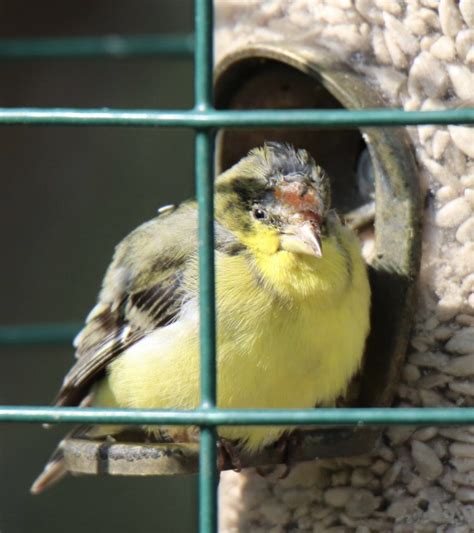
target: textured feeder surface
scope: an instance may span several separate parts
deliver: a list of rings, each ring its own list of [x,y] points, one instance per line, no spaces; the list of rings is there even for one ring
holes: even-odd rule
[[[81,474],[136,475],[180,475],[197,473],[199,468],[199,443],[152,443],[115,442],[80,439],[65,439],[62,447],[68,471]],[[364,453],[368,445],[373,446],[377,435],[376,431],[369,428],[361,428],[356,430],[340,428],[330,430],[321,429],[310,431],[301,431],[298,445],[291,453],[290,462],[308,461],[317,458],[331,458],[340,456],[342,450],[344,456],[352,456]],[[273,445],[255,454],[241,453],[242,467],[282,464],[282,452]],[[233,467],[228,460],[224,465],[224,470],[231,470]]]
[[[443,531],[451,533],[468,533],[474,531],[473,456],[473,428],[413,427],[395,426],[389,428],[371,454],[357,458],[297,465],[286,480],[262,479],[251,471],[241,476],[226,472],[220,479],[220,524],[223,531],[283,531],[386,532]],[[330,49],[385,95],[391,106],[406,111],[447,108],[451,105],[472,105],[472,33],[474,26],[473,0],[376,1],[314,0],[261,0],[260,17],[255,17],[253,6],[229,8],[227,0],[216,0],[218,23],[216,34],[216,50],[221,58],[237,48],[268,39],[282,45],[295,35],[311,48],[318,46]],[[474,138],[465,143],[474,133],[473,127],[441,126],[406,127],[418,163],[420,188],[425,192],[422,265],[417,286],[417,310],[410,334],[410,345],[394,404],[405,407],[474,406],[474,366],[472,356],[474,317],[473,271],[474,245]]]

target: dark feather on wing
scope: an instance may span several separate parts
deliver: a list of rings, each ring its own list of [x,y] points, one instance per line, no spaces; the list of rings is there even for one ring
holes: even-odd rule
[[[166,326],[175,319],[179,311],[181,300],[180,284],[182,277],[181,272],[171,274],[160,282],[145,290],[124,295],[119,304],[114,310],[109,306],[87,323],[81,334],[81,339],[77,348],[77,360],[66,376],[61,389],[55,401],[55,405],[66,406],[77,405],[88,392],[91,385],[102,377],[108,364],[129,347],[141,339],[148,333],[159,327]]]

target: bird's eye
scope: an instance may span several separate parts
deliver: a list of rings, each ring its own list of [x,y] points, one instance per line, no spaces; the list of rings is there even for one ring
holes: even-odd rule
[[[252,213],[255,219],[265,219],[266,217],[266,212],[260,208],[256,207],[254,207],[252,211]]]

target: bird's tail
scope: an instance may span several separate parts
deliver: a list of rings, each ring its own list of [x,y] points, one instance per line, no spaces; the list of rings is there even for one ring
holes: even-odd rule
[[[39,494],[49,487],[60,481],[67,473],[62,448],[62,441],[52,455],[42,471],[31,486],[30,491],[33,495]]]
[[[63,448],[64,444],[67,439],[85,437],[90,429],[90,426],[82,425],[74,428],[63,438],[53,453],[42,471],[31,486],[30,492],[35,495],[41,493],[47,488],[57,483],[67,474],[67,470],[64,457]]]

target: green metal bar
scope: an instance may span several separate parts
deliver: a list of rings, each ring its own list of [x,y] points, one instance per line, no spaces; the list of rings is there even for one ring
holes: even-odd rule
[[[213,131],[197,129],[195,144],[196,184],[199,217],[199,262],[200,292],[200,374],[201,410],[206,412],[215,408],[216,402],[216,341],[215,310],[214,233],[214,207],[213,202],[214,180],[213,157]],[[212,112],[213,88],[213,9],[212,0],[195,0],[195,104],[193,112],[205,114]],[[200,427],[199,509],[199,533],[217,533],[217,486],[218,482],[216,466],[216,435],[214,427],[205,424]]]
[[[163,35],[120,35],[90,36],[59,38],[13,39],[0,39],[0,59],[76,58],[101,57],[108,57],[121,58],[125,57],[162,55],[177,57],[188,57],[192,55],[194,48],[194,35],[178,34]]]
[[[215,368],[215,324],[214,217],[213,195],[214,185],[213,156],[213,137],[212,132],[199,130],[196,132],[195,157],[196,187],[199,212],[199,246],[200,268],[200,315],[201,357],[201,407],[214,407],[216,401]],[[196,0],[196,48],[195,67],[196,71],[195,80],[195,109],[200,110],[204,113],[211,109],[212,95],[212,3],[208,0]]]
[[[224,127],[304,127],[323,126],[328,128],[378,126],[423,125],[434,124],[474,124],[474,108],[455,109],[439,111],[421,111],[407,112],[397,109],[335,110],[267,110],[245,111],[221,111],[210,109],[206,111],[197,110],[124,110],[112,109],[8,108],[0,108],[0,124],[7,125],[19,124],[28,125],[115,126],[141,126],[184,127],[198,129]]]
[[[82,325],[78,323],[62,323],[58,324],[42,324],[20,325],[0,326],[0,346],[5,345],[42,344],[70,344],[77,333],[81,329]]]
[[[43,423],[103,424],[160,425],[193,425],[216,426],[243,425],[451,425],[474,425],[474,408],[340,408],[290,409],[253,409],[243,410],[210,408],[187,411],[179,410],[100,409],[96,408],[31,406],[0,406],[0,422]]]
[[[216,400],[216,391],[215,338],[216,334],[215,323],[214,243],[213,188],[213,145],[212,138],[207,132],[197,131],[196,136],[196,170],[196,188],[199,211],[200,305],[201,370],[201,408],[214,407]]]
[[[216,435],[215,428],[207,426],[201,426],[200,430],[199,453],[199,533],[217,533],[218,513],[218,495],[217,491],[218,483],[218,475],[216,467],[217,462]]]
[[[196,0],[195,7],[195,73],[194,77],[195,85],[195,110],[205,111],[212,110],[213,102],[213,12],[212,3],[208,0]]]

